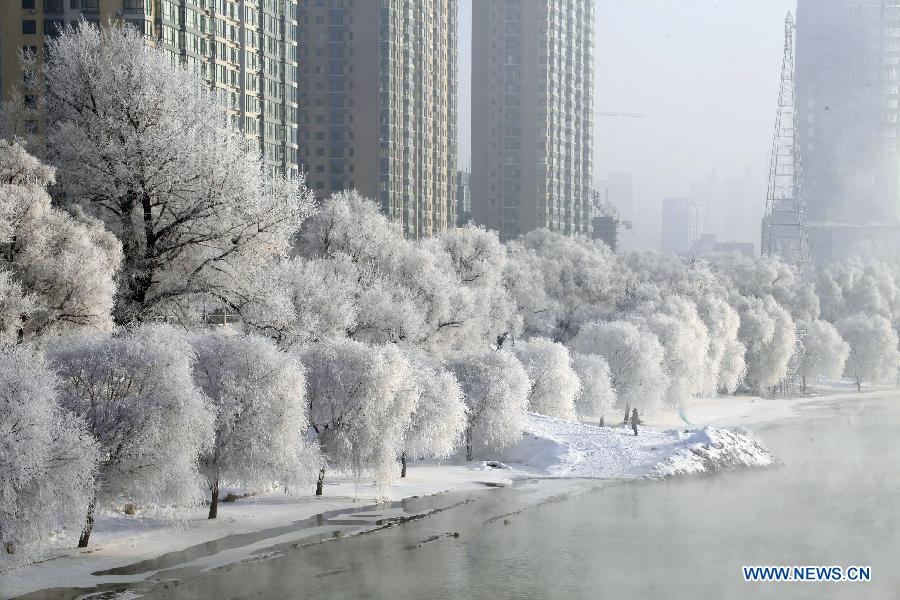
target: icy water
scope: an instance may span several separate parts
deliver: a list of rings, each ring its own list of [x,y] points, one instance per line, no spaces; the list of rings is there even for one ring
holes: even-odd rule
[[[142,582],[131,589],[148,598],[373,599],[396,600],[451,599],[734,599],[738,598],[817,599],[900,599],[900,399],[894,398],[816,408],[807,422],[792,422],[756,429],[784,465],[778,468],[671,481],[604,484],[590,481],[536,482],[509,489],[486,490],[460,505],[463,497],[447,495],[425,501],[418,508],[455,506],[430,517],[369,534],[298,548],[277,548],[253,561],[205,572],[162,572],[153,577],[169,581]],[[740,566],[745,565],[872,565],[871,583],[744,583]]]

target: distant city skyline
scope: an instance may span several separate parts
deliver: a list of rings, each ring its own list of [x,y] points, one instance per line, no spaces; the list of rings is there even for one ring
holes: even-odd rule
[[[719,239],[759,243],[759,221],[764,214],[767,173],[774,121],[783,45],[783,23],[786,12],[795,8],[795,0],[770,0],[764,3],[748,0],[596,0],[595,112],[639,113],[646,117],[596,117],[594,129],[594,185],[616,173],[633,174],[636,215],[632,237],[639,248],[661,248],[661,208],[664,197],[690,197],[693,182],[707,180],[714,171],[720,180],[742,180],[749,171],[745,193],[729,196],[719,213],[735,215],[718,234]],[[470,120],[471,116],[471,0],[460,0],[460,143],[459,162],[463,167],[471,164]]]

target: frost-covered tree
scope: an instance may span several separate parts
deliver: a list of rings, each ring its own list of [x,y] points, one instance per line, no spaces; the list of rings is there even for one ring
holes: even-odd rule
[[[381,250],[395,248],[403,237],[398,225],[385,218],[375,203],[353,190],[336,193],[325,199],[302,225],[298,239],[298,254],[308,259],[329,258],[345,255],[349,261],[356,263],[372,262],[378,259],[389,260],[381,255]]]
[[[301,258],[315,262],[327,278],[341,281],[340,295],[352,308],[352,319],[347,319],[345,337],[371,344],[402,343],[441,354],[476,343],[484,335],[486,318],[479,319],[479,305],[471,287],[463,284],[456,273],[452,260],[441,244],[406,240],[396,225],[387,220],[374,203],[355,192],[342,192],[330,196],[302,226],[298,241],[298,251]]]
[[[665,397],[667,405],[671,408],[681,408],[704,389],[708,389],[711,385],[703,380],[708,374],[707,366],[709,343],[709,336],[707,328],[698,315],[696,307],[693,302],[677,296],[671,296],[657,303],[645,305],[642,309],[642,313],[633,317],[634,323],[655,335],[664,349],[664,367],[669,378],[669,382]]]
[[[530,340],[517,342],[511,349],[523,366],[530,381],[528,396],[528,410],[540,414],[572,422],[575,418],[575,400],[579,392],[581,383],[573,368],[570,354],[567,348],[561,344],[545,338],[534,338]]]
[[[888,265],[876,260],[864,262],[857,258],[846,261],[829,265],[817,273],[816,290],[821,301],[824,318],[832,322],[861,313],[877,314],[895,321],[899,311],[900,292],[894,270]]]
[[[707,357],[705,383],[702,393],[711,394],[718,390],[729,394],[734,392],[746,374],[745,349],[738,338],[740,327],[740,317],[737,311],[723,299],[712,295],[706,295],[698,302],[698,312],[709,332],[709,345]]]
[[[324,457],[317,484],[316,495],[322,495],[326,468],[351,472],[357,482],[368,473],[373,473],[381,497],[388,497],[388,487],[395,475],[397,461],[403,451],[405,439],[416,404],[417,395],[410,362],[400,349],[392,345],[377,347],[346,339],[337,339],[310,345],[300,350],[299,354],[306,370],[307,402],[311,429]]]
[[[459,444],[466,426],[466,406],[461,386],[452,373],[422,355],[418,355],[413,360],[412,366],[416,393],[415,409],[405,436],[403,451],[401,455],[401,477],[406,477],[407,457],[417,458],[422,457],[441,459],[448,457],[455,451]]]
[[[456,343],[453,348],[457,351],[464,348],[481,349],[489,345],[501,346],[506,339],[517,335],[521,328],[522,319],[505,286],[505,272],[507,260],[506,248],[500,242],[497,232],[470,224],[462,228],[445,231],[425,244],[433,247],[434,254],[444,254],[449,257],[457,279],[470,295],[472,312],[466,323],[468,331],[466,344]]]
[[[581,387],[575,402],[576,413],[579,417],[598,416],[602,418],[613,408],[616,400],[616,395],[612,384],[609,366],[606,360],[598,354],[589,354],[573,353],[573,367],[581,383]]]
[[[212,448],[202,454],[200,463],[210,487],[211,499],[209,518],[216,518],[220,484],[251,486],[268,486],[280,481],[291,481],[302,476],[301,469],[309,462],[304,455],[309,452],[304,442],[308,424],[303,369],[296,358],[278,350],[270,340],[254,335],[240,335],[225,328],[216,330],[197,332],[189,337],[197,358],[194,375],[197,385],[210,401],[216,416],[214,428],[215,438]]]
[[[849,284],[846,273],[837,269],[837,265],[833,264],[816,271],[815,290],[820,302],[822,318],[834,323],[844,316],[846,305],[845,291]]]
[[[51,364],[60,377],[60,401],[63,407],[78,415],[98,442],[101,454],[93,499],[87,509],[87,519],[78,547],[88,546],[95,510],[131,502],[162,510],[197,504],[204,485],[198,462],[202,453],[209,448],[212,438],[214,417],[208,402],[194,384],[191,371],[195,355],[186,339],[168,326],[145,326],[111,337],[70,336],[54,344],[49,356]]]
[[[803,353],[798,366],[798,373],[801,377],[802,391],[806,392],[807,384],[823,377],[837,378],[841,376],[850,351],[849,345],[843,340],[835,327],[826,321],[817,320],[810,322],[801,322],[797,324],[798,332],[802,332]]]
[[[820,307],[813,283],[802,278],[795,267],[784,263],[779,256],[767,256],[752,258],[735,254],[718,256],[713,262],[714,267],[719,275],[726,281],[730,290],[738,296],[759,297],[772,296],[774,300],[790,313],[793,320],[816,320],[820,314]]]
[[[665,351],[656,336],[640,329],[631,322],[592,322],[585,325],[570,343],[570,347],[577,352],[585,354],[597,354],[603,357],[609,365],[612,384],[616,391],[619,408],[627,411],[634,407],[647,411],[656,409],[665,396],[669,384],[667,375],[664,369]]]
[[[788,375],[789,364],[796,348],[796,330],[795,325],[788,311],[775,301],[771,295],[760,298],[754,297],[742,297],[738,308],[741,321],[739,336],[741,342],[746,348],[746,358],[747,368],[746,381],[752,389],[763,392],[775,386]]]
[[[281,348],[290,349],[325,340],[346,337],[357,330],[357,280],[351,276],[352,268],[345,268],[331,260],[308,260],[301,257],[296,257],[279,263],[272,274],[272,282],[269,286],[270,293],[265,302],[255,304],[245,316],[245,322],[253,329],[275,340]]]
[[[0,348],[0,573],[13,566],[40,557],[55,537],[71,537],[72,531],[79,531],[93,490],[94,469],[99,449],[81,419],[59,407],[57,400],[56,378],[48,369],[40,356],[22,346],[15,347],[2,344]]]
[[[265,176],[259,155],[248,151],[244,133],[229,123],[227,98],[219,98],[195,72],[173,64],[167,51],[148,45],[142,34],[129,27],[97,26],[82,22],[77,28],[65,27],[56,38],[49,38],[40,71],[46,101],[49,161],[56,166],[58,197],[74,210],[76,205],[103,222],[122,242],[124,257],[115,312],[117,322],[145,321],[163,315],[196,320],[202,303],[240,312],[267,291],[258,283],[273,259],[288,250],[291,237],[313,199],[301,180]]]
[[[850,352],[845,365],[845,373],[854,378],[859,392],[864,381],[875,381],[895,377],[900,363],[900,350],[898,350],[898,335],[888,319],[880,315],[869,313],[860,313],[837,322],[836,327],[842,338],[850,347]]]
[[[475,451],[500,451],[513,445],[520,440],[525,414],[528,404],[528,393],[530,384],[526,371],[513,354],[503,350],[471,353],[458,356],[447,363],[462,387],[467,407],[467,425],[465,434],[466,460],[472,461]]]
[[[621,273],[615,269],[615,257],[602,242],[579,240],[551,232],[545,229],[539,229],[531,232],[522,238],[522,244],[538,258],[547,296],[552,300],[555,311],[553,322],[553,332],[548,336],[563,343],[572,337],[583,323],[607,314],[612,308],[621,284]]]
[[[507,294],[521,320],[521,329],[527,335],[544,337],[553,335],[559,310],[559,304],[548,295],[541,266],[542,262],[535,251],[528,249],[517,240],[506,243],[507,259],[504,270],[504,282]]]
[[[625,283],[618,292],[617,305],[620,311],[627,312],[635,309],[645,302],[659,302],[671,295],[683,297],[698,303],[704,296],[711,295],[719,297],[727,296],[726,282],[712,270],[704,260],[683,261],[680,257],[652,252],[617,254],[618,268],[624,272]]]
[[[102,224],[82,216],[73,217],[64,211],[52,207],[46,188],[54,183],[54,170],[27,153],[19,144],[0,140],[0,341],[13,342],[25,340],[44,333],[66,331],[74,328],[111,329],[111,312],[116,288],[114,277],[121,261],[121,246],[114,236],[104,230]]]

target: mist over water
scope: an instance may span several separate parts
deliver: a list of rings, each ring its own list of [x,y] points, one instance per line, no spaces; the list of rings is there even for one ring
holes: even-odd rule
[[[826,405],[794,421],[765,426],[756,430],[784,464],[769,470],[735,472],[661,482],[644,481],[604,484],[593,481],[543,481],[507,489],[486,491],[467,504],[426,519],[371,534],[287,552],[285,556],[213,571],[178,584],[154,585],[148,598],[359,598],[408,600],[426,598],[736,598],[859,598],[896,599],[900,583],[896,562],[900,545],[900,483],[895,462],[900,450],[900,401],[894,397]],[[872,565],[871,583],[744,583],[741,565],[783,565]],[[430,500],[435,506],[450,505],[461,498],[444,495]]]

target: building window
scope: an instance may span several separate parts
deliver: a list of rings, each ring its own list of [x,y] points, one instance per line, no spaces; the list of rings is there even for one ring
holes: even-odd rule
[[[43,5],[45,13],[64,13],[64,5],[63,0],[44,0]]]
[[[21,4],[22,9],[35,9],[36,7],[36,0],[22,0],[22,6]]]
[[[65,22],[61,20],[44,20],[44,34],[47,36],[58,36],[65,25]]]
[[[36,20],[22,20],[22,33],[27,35],[30,34],[36,34],[37,30],[36,29]]]

